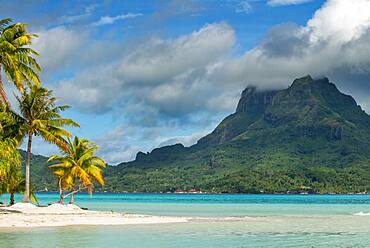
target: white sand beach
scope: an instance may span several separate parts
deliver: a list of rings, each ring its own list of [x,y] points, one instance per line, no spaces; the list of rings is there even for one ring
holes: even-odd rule
[[[132,214],[113,212],[105,212],[84,210],[75,205],[69,205],[53,204],[47,207],[40,207],[27,203],[18,203],[10,207],[0,207],[0,228],[23,227],[52,227],[78,225],[115,225],[150,224],[173,223],[187,222],[189,220],[184,217],[174,217],[156,216]]]
[[[5,229],[14,228],[45,227],[80,226],[100,226],[104,225],[108,226],[125,225],[159,224],[182,223],[224,223],[239,222],[252,227],[257,230],[273,232],[278,226],[278,230],[294,231],[298,227],[309,232],[326,232],[328,231],[345,232],[350,226],[352,231],[358,232],[362,232],[367,229],[370,218],[369,213],[356,213],[352,215],[336,216],[263,216],[223,217],[186,217],[164,216],[133,214],[109,211],[96,211],[84,210],[75,205],[68,204],[64,205],[55,203],[47,207],[38,207],[32,204],[27,203],[18,203],[10,207],[0,207],[0,227]]]

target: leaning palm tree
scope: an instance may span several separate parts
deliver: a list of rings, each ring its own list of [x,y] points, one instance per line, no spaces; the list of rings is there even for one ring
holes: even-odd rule
[[[12,20],[8,18],[0,20],[0,99],[9,106],[9,103],[4,88],[1,74],[3,71],[8,80],[12,82],[19,91],[23,92],[25,83],[29,86],[33,84],[39,85],[40,81],[37,74],[41,71],[40,67],[34,57],[39,55],[37,52],[29,47],[33,38],[38,36],[27,32],[26,25],[22,23],[11,24]]]
[[[18,138],[28,137],[26,166],[25,177],[25,193],[22,202],[29,202],[30,190],[29,186],[30,182],[30,161],[32,141],[33,136],[39,136],[46,141],[56,145],[63,150],[68,150],[67,142],[65,138],[71,137],[70,133],[62,128],[68,126],[79,126],[77,123],[70,119],[61,117],[60,112],[69,108],[69,106],[63,105],[60,106],[56,104],[56,100],[51,91],[45,88],[37,86],[32,86],[29,90],[25,90],[20,97],[17,97],[20,111],[19,120],[21,122],[19,130]]]
[[[68,143],[68,149],[63,151],[63,156],[50,156],[49,161],[57,162],[56,164],[49,166],[57,177],[59,186],[60,198],[59,202],[62,203],[64,198],[70,196],[70,203],[74,204],[74,194],[84,189],[86,189],[91,194],[93,186],[93,182],[96,182],[101,185],[104,185],[104,181],[101,169],[106,167],[105,163],[101,158],[94,156],[94,152],[99,148],[95,144],[85,139],[80,139],[76,136],[73,141],[69,140]],[[63,196],[63,190],[68,190],[71,192]]]

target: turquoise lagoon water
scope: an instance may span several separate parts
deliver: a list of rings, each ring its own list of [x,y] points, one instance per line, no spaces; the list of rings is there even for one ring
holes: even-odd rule
[[[11,230],[7,229],[0,230],[0,247],[205,247],[352,247],[370,247],[370,195],[235,195],[231,194],[221,195],[167,194],[111,194],[106,193],[93,195],[81,194],[76,196],[76,204],[94,210],[109,210],[134,213],[176,216],[184,216],[201,217],[187,223],[152,225],[109,226],[77,226],[53,228],[40,228]],[[39,193],[38,197],[40,204],[45,205],[57,201],[58,195],[50,193]],[[3,195],[1,201],[6,202],[7,196]],[[248,216],[252,218],[243,218]]]
[[[114,211],[145,214],[173,216],[205,216],[212,217],[249,216],[314,215],[350,215],[361,212],[370,212],[370,195],[257,195],[235,194],[124,194],[96,193],[91,196],[87,194],[77,194],[75,197],[76,204],[82,207],[86,207],[92,210]],[[38,193],[37,196],[40,205],[45,205],[58,201],[58,195],[54,193]],[[7,202],[9,197],[6,195],[1,195],[0,201]],[[22,198],[18,195],[16,201]],[[69,199],[64,200],[67,203]]]

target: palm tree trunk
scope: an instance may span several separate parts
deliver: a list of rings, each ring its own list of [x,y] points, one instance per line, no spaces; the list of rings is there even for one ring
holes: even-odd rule
[[[10,201],[9,205],[11,206],[14,205],[15,201],[14,197],[14,193],[11,193],[10,196]]]
[[[0,65],[0,97],[3,102],[9,107],[10,107],[10,104],[6,96],[6,94],[4,88],[4,87],[1,76],[1,63]]]
[[[64,199],[63,195],[62,184],[62,178],[60,178],[59,181],[59,203],[62,204],[63,204],[63,199]]]
[[[70,204],[74,204],[74,194],[73,192],[70,196]],[[74,190],[74,189],[73,188],[73,190]]]
[[[29,133],[28,138],[27,155],[26,167],[25,176],[25,193],[23,197],[22,202],[27,203],[29,203],[30,189],[30,161],[31,153],[32,135],[33,137],[32,133]]]
[[[75,186],[75,179],[73,180],[72,189],[70,195],[70,202],[68,203],[73,204],[74,204],[74,200]]]

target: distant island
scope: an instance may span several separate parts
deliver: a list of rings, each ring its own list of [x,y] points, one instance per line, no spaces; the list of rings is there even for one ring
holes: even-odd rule
[[[190,192],[231,193],[364,193],[370,192],[370,116],[366,114],[351,96],[342,93],[326,78],[314,80],[309,75],[295,80],[288,89],[263,91],[253,87],[248,87],[243,91],[235,112],[224,119],[213,132],[202,138],[195,145],[188,147],[178,144],[158,148],[149,153],[138,152],[135,161],[122,163],[117,166],[109,166],[105,171],[106,185],[97,191],[118,192]],[[40,156],[32,156],[32,169],[33,185],[36,190],[56,190],[55,180],[46,165],[47,158]]]

